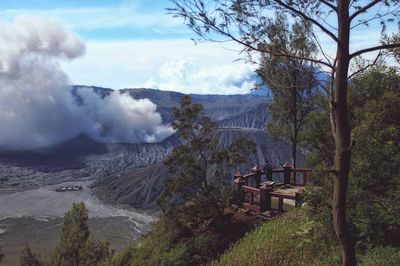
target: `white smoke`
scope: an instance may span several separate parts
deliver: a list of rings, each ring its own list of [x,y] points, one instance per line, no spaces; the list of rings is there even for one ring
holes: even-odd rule
[[[115,92],[108,96],[102,99],[100,95],[94,93],[90,90],[82,90],[78,93],[83,99],[84,103],[82,106],[91,122],[92,127],[88,133],[92,136],[101,141],[106,142],[156,142],[165,138],[173,133],[172,129],[162,125],[162,119],[160,114],[156,110],[157,106],[148,99],[141,99],[137,100],[132,98],[126,93]]]
[[[80,90],[79,93],[85,104],[79,106],[68,88],[68,78],[58,65],[59,60],[70,60],[85,54],[85,45],[76,35],[68,31],[55,21],[38,17],[26,16],[18,16],[10,23],[0,22],[0,146],[12,149],[27,149],[50,145],[62,141],[68,140],[81,133],[85,133],[97,140],[105,142],[156,142],[171,134],[172,130],[162,124],[161,116],[156,111],[156,106],[148,100],[134,100],[130,96],[116,92],[107,97],[102,98],[91,90]]]

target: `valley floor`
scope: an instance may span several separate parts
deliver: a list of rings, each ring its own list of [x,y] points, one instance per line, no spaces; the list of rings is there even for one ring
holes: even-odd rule
[[[89,182],[74,182],[42,187],[38,189],[22,191],[0,191],[0,244],[2,251],[5,255],[0,265],[18,265],[20,253],[26,242],[30,245],[33,251],[45,257],[50,253],[56,243],[63,224],[62,218],[65,212],[71,208],[73,202],[84,202],[89,210],[89,226],[92,233],[96,238],[108,241],[113,249],[120,250],[130,244],[134,243],[139,236],[148,230],[148,226],[155,219],[150,215],[145,214],[138,211],[125,209],[120,207],[108,205],[103,203],[94,197],[89,187]],[[65,185],[83,185],[82,191],[60,192],[55,192],[56,188]]]

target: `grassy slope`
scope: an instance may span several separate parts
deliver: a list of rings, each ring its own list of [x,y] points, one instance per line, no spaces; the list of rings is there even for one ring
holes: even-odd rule
[[[267,222],[254,231],[249,233],[236,244],[229,249],[214,265],[283,265],[340,265],[340,253],[336,241],[331,239],[322,239],[320,234],[316,233],[317,226],[305,218],[301,211],[296,210],[285,215],[270,222]],[[368,251],[363,255],[358,254],[359,265],[384,265],[390,266],[400,265],[400,250],[395,248],[385,247],[372,249]]]

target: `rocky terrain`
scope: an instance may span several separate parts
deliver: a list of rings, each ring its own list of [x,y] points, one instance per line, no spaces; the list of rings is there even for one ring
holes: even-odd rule
[[[166,156],[179,141],[173,135],[160,143],[126,144],[110,144],[98,143],[83,135],[80,135],[69,141],[53,147],[21,152],[0,152],[0,187],[3,189],[28,189],[45,185],[56,184],[61,182],[77,180],[90,180],[105,177],[112,173],[119,172],[146,166],[151,165],[160,161]]]
[[[168,171],[161,161],[159,163],[143,168],[129,170],[111,175],[105,178],[100,179],[94,182],[92,186],[95,190],[98,197],[104,201],[109,203],[126,204],[137,208],[152,209],[156,208],[156,200],[162,191],[165,178],[168,176]],[[273,163],[278,166],[278,163],[290,157],[290,150],[287,144],[281,142],[273,141],[265,134],[264,130],[252,128],[246,129],[240,128],[222,128],[217,131],[216,136],[219,139],[221,147],[226,147],[236,140],[240,137],[252,140],[256,145],[256,149],[254,154],[246,154],[247,158],[247,163],[237,167],[243,172],[249,171],[249,169],[255,165],[263,165],[266,160]]]

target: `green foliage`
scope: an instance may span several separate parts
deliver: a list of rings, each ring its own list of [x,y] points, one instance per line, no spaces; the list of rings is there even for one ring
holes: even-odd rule
[[[172,241],[172,237],[165,223],[165,219],[162,218],[153,224],[151,229],[141,240],[138,245],[133,248],[131,252],[133,254],[131,264],[136,266],[145,265],[190,265],[193,261],[199,259],[191,255],[197,251],[193,245],[191,239],[181,239],[177,241]]]
[[[227,212],[232,196],[230,186],[226,186],[225,182],[229,177],[229,184],[231,181],[232,167],[244,161],[243,154],[255,145],[251,142],[238,140],[225,149],[214,137],[218,126],[202,113],[202,106],[198,104],[192,104],[189,96],[182,96],[180,107],[172,110],[175,120],[172,124],[178,135],[186,142],[182,145],[174,148],[171,154],[165,161],[170,171],[170,178],[166,181],[164,191],[159,201],[162,211],[159,220],[153,224],[149,232],[141,239],[137,245],[118,255],[111,261],[111,265],[125,265],[129,260],[132,265],[204,265],[209,263],[228,247],[233,242],[242,236],[252,226],[232,219],[232,213]]]
[[[245,223],[235,222],[225,223],[223,228],[218,228],[214,230],[206,229],[207,224],[204,224],[204,231],[198,227],[190,236],[176,238],[169,228],[170,226],[164,216],[161,216],[160,220],[152,224],[150,231],[139,241],[137,245],[125,251],[113,259],[111,265],[117,266],[130,265],[136,266],[147,265],[205,265],[209,263],[227,248],[232,243],[241,237],[247,231],[252,227]],[[125,264],[128,260],[132,264]]]
[[[189,96],[183,96],[179,108],[173,108],[172,112],[176,119],[172,124],[178,135],[184,140],[185,144],[174,148],[171,155],[166,158],[165,163],[168,167],[171,175],[165,184],[165,188],[159,203],[172,232],[177,237],[188,234],[206,222],[211,226],[223,220],[224,210],[229,204],[231,196],[231,188],[225,186],[225,180],[230,180],[233,168],[238,164],[245,162],[244,154],[254,147],[254,143],[240,139],[224,149],[214,136],[218,126],[202,113],[202,105],[192,104]]]
[[[351,161],[350,129],[348,117],[348,85],[352,75],[363,71],[375,62],[367,60],[365,64],[358,64],[357,59],[364,54],[371,52],[384,53],[391,49],[400,47],[398,38],[388,38],[382,41],[385,45],[374,46],[371,39],[371,44],[361,48],[353,47],[349,37],[356,31],[367,28],[372,21],[379,22],[382,27],[381,36],[385,33],[387,23],[400,22],[400,14],[398,10],[399,0],[373,1],[349,1],[345,0],[331,1],[278,0],[258,1],[228,0],[224,1],[216,0],[212,1],[194,0],[172,0],[175,7],[168,10],[173,14],[183,18],[187,25],[203,39],[226,41],[226,39],[234,41],[243,47],[243,51],[248,53],[251,61],[251,56],[256,53],[264,53],[278,57],[299,59],[318,64],[320,69],[327,69],[331,74],[332,81],[328,89],[331,105],[332,130],[335,131],[335,177],[333,213],[335,221],[341,221],[334,224],[343,254],[343,263],[347,265],[355,265],[354,240],[346,215],[346,210],[347,191]],[[306,29],[311,32],[311,38],[318,44],[316,48],[318,57],[307,55],[294,55],[287,51],[283,45],[271,47],[263,43],[272,44],[271,36],[284,34],[278,31],[271,33],[269,26],[271,20],[280,19],[273,12],[283,12],[290,15],[289,24],[293,24],[300,20],[308,23]],[[328,38],[336,47],[336,55],[332,56],[327,53],[329,44],[322,42],[323,38]],[[356,70],[349,69],[356,60]],[[296,29],[286,28],[287,32],[294,33]],[[313,34],[312,29],[316,29],[319,33]],[[379,12],[384,6],[385,12]],[[377,37],[374,42],[380,42]]]
[[[355,222],[360,230],[360,236],[369,243],[374,245],[389,244],[400,246],[400,207],[395,203],[400,201],[400,174],[398,170],[400,162],[400,76],[395,69],[379,66],[354,80],[351,89],[353,98],[357,100],[352,109],[352,114],[355,126],[352,132],[352,136],[356,143],[353,150],[351,177],[351,190],[349,202]]]
[[[186,242],[182,241],[174,245],[174,247],[170,249],[166,252],[162,254],[161,259],[161,265],[169,265],[173,266],[176,265],[178,266],[189,265],[192,263],[188,263],[190,256],[189,248]]]
[[[110,257],[110,253],[108,243],[94,240],[90,238],[90,233],[88,225],[88,211],[83,202],[78,203],[73,203],[72,209],[65,214],[64,219],[64,225],[59,240],[51,257],[49,265],[89,265],[98,265]]]
[[[309,184],[306,190],[305,197],[307,203],[306,214],[312,219],[324,225],[321,229],[325,234],[334,236],[332,213],[333,174],[332,169],[335,148],[329,121],[329,110],[327,109],[329,105],[327,96],[320,94],[315,99],[317,108],[310,113],[306,122],[303,138],[303,146],[307,151],[307,155],[305,159],[305,165],[315,170],[309,175]]]
[[[135,249],[131,246],[129,246],[124,249],[124,250],[112,257],[108,263],[106,263],[106,265],[113,266],[127,266],[131,265],[131,261],[132,261],[134,256],[133,249]]]
[[[2,254],[2,249],[0,245],[0,262],[1,262],[4,256],[3,252]]]
[[[20,260],[20,266],[40,266],[44,265],[38,258],[31,250],[28,244],[25,244],[25,246],[21,253]]]
[[[352,125],[352,137],[355,143],[352,152],[352,168],[350,172],[348,197],[349,217],[358,228],[358,236],[361,240],[358,248],[366,249],[370,247],[385,244],[400,246],[400,207],[395,203],[400,201],[400,178],[398,168],[400,164],[400,77],[396,69],[383,66],[378,66],[350,81],[349,93],[350,100],[350,121]],[[309,216],[331,228],[332,223],[331,214],[332,173],[328,169],[333,155],[325,152],[334,150],[331,140],[327,142],[331,136],[326,122],[322,123],[318,116],[309,122],[311,140],[315,138],[315,145],[310,141],[309,151],[306,161],[308,165],[316,169],[311,179],[315,186],[311,186],[307,191],[306,196]],[[328,112],[320,114],[321,119],[328,116]]]
[[[308,116],[316,108],[316,96],[318,93],[318,83],[315,77],[315,70],[310,63],[302,59],[278,56],[268,53],[262,53],[260,65],[258,71],[263,80],[263,84],[268,85],[272,93],[272,100],[269,106],[270,119],[268,125],[268,132],[274,137],[291,143],[292,147],[292,163],[296,167],[296,158],[297,146],[303,141],[303,129]],[[261,45],[266,50],[282,50],[283,53],[297,57],[311,57],[315,53],[316,47],[312,40],[308,24],[304,22],[295,22],[290,28],[286,15],[277,12],[275,20],[268,20],[268,24],[266,28],[269,41]]]
[[[332,180],[328,177],[322,178],[331,168],[333,164],[334,152],[335,149],[334,142],[331,132],[330,118],[328,106],[329,106],[329,100],[327,96],[323,94],[316,94],[314,100],[315,108],[308,116],[305,122],[303,135],[302,138],[302,146],[307,151],[307,155],[305,159],[305,163],[307,166],[317,170],[318,174],[310,180],[316,185],[320,180],[325,179]]]

